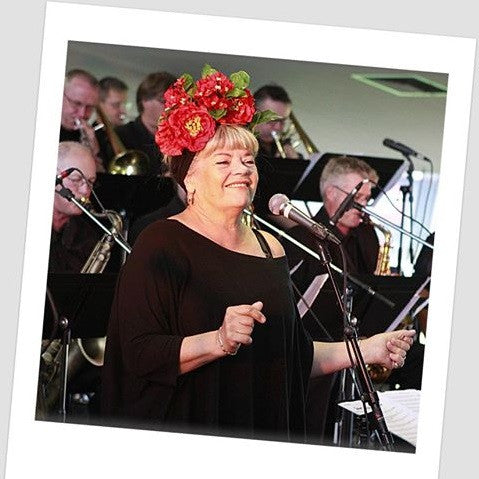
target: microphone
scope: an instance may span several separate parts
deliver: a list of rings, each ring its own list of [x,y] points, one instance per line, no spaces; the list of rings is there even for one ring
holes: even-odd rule
[[[294,206],[286,195],[279,193],[277,193],[270,198],[268,205],[271,212],[275,215],[280,215],[285,217],[304,227],[320,239],[330,241],[338,245],[342,242],[338,239],[334,234],[328,230],[328,228],[320,223],[318,223],[313,220]]]
[[[383,145],[387,147],[397,151],[401,153],[407,157],[412,156],[426,161],[431,163],[431,160],[409,147],[399,142],[395,142],[395,141],[388,138],[383,140]]]
[[[364,184],[369,182],[369,179],[364,179],[354,187],[339,206],[336,211],[330,219],[330,225],[335,226],[340,218],[342,217],[345,212],[354,207],[354,197]]]
[[[74,171],[77,169],[73,167],[72,167],[70,168],[69,168],[60,172],[56,177],[55,185],[63,184],[63,179],[68,176]]]

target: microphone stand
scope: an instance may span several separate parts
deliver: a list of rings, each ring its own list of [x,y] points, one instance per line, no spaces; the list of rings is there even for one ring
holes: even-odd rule
[[[395,303],[370,287],[370,286],[349,273],[341,269],[332,263],[329,263],[330,268],[346,278],[359,287],[372,297],[376,298],[391,308],[395,308]],[[320,256],[315,252],[280,229],[250,211],[246,209],[242,212],[249,216],[252,216],[254,220],[270,229],[276,233],[301,249],[320,262],[321,260]]]
[[[351,361],[351,373],[359,393],[361,401],[368,404],[372,410],[376,430],[380,443],[384,450],[390,451],[394,451],[394,442],[392,436],[387,427],[385,419],[380,406],[378,394],[374,387],[359,347],[357,328],[357,319],[352,317],[351,313],[352,307],[351,289],[346,287],[342,299],[333,276],[330,264],[330,259],[322,245],[318,242],[321,262],[326,268],[331,281],[338,305],[342,313],[344,325],[344,339]],[[341,444],[341,440],[345,433],[343,420],[340,420],[335,429],[335,434],[339,447]],[[349,430],[345,431],[349,439],[349,445],[352,446],[352,417],[350,417],[349,424]],[[345,379],[345,371],[342,372],[343,377],[341,381],[341,385],[347,386]],[[360,382],[355,381],[356,373]],[[345,397],[344,390],[339,395]]]
[[[107,235],[112,237],[117,244],[127,253],[131,253],[131,248],[129,244],[125,241],[117,234],[109,229],[105,226],[93,215],[76,199],[74,195],[70,189],[66,188],[62,185],[61,190],[54,190],[63,197],[74,204],[103,230]]]
[[[62,340],[61,340],[63,347],[62,361],[61,382],[61,394],[60,399],[61,403],[58,412],[61,418],[61,422],[66,423],[67,409],[66,405],[67,395],[68,369],[68,363],[69,351],[71,343],[71,329],[69,323],[69,321],[66,317],[62,316],[59,325],[62,330]]]
[[[407,172],[408,184],[401,186],[400,189],[402,193],[402,201],[400,234],[398,252],[398,273],[401,274],[402,252],[403,239],[404,225],[405,214],[406,206],[406,201],[409,197],[410,213],[411,222],[410,227],[412,234],[412,218],[413,200],[412,189],[413,181],[412,174],[414,170],[414,166],[412,161],[409,156],[405,155],[405,156],[409,163],[408,171]],[[412,256],[412,250],[409,251]]]
[[[348,302],[346,298],[346,290],[344,297],[344,304],[342,299],[332,273],[333,265],[326,254],[322,245],[318,242],[320,254],[315,253],[290,236],[248,210],[244,210],[244,213],[251,216],[260,223],[264,224],[282,236],[289,240],[309,253],[324,264],[326,268],[331,281],[338,305],[343,315],[344,327],[344,337],[347,349],[351,359],[352,368],[356,370],[360,380],[361,388],[357,387],[360,393],[361,400],[368,403],[371,407],[376,425],[376,431],[382,446],[385,450],[394,451],[393,439],[388,429],[382,412],[380,406],[378,394],[374,389],[373,384],[368,372],[361,352],[359,347],[357,331],[355,327],[357,322],[356,318],[353,319],[345,306]],[[352,277],[346,272],[342,273],[344,278]]]

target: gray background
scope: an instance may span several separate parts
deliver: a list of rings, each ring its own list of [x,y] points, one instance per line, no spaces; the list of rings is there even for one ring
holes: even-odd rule
[[[3,182],[1,190],[3,225],[1,237],[1,260],[2,272],[0,279],[2,330],[0,337],[0,360],[2,379],[0,418],[0,470],[3,478],[14,356],[29,186],[45,5],[45,0],[6,2],[2,8],[2,22],[0,30],[2,50],[2,90],[3,110],[1,114]],[[479,38],[479,28],[473,2],[460,0],[443,5],[438,2],[405,0],[393,3],[381,1],[345,2],[328,2],[327,6],[304,0],[273,2],[244,1],[240,2],[217,2],[210,0],[178,2],[174,7],[169,3],[152,0],[75,1],[77,3],[117,6],[287,21],[415,33],[422,33]],[[467,401],[477,398],[476,374],[469,364],[475,362],[476,341],[479,331],[473,296],[475,292],[473,274],[477,261],[473,247],[476,229],[471,221],[477,217],[473,186],[478,173],[479,141],[475,133],[479,125],[479,87],[475,77],[464,199],[455,301],[441,461],[440,477],[474,477],[477,473],[474,468],[477,445],[475,434],[478,423],[477,415],[470,410]],[[28,450],[24,457],[28,461]]]

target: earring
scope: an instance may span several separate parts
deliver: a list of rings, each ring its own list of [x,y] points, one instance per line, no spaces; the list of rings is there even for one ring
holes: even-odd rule
[[[187,194],[187,204],[189,205],[193,205],[194,203],[194,195],[196,190],[194,188],[192,191],[188,191]]]

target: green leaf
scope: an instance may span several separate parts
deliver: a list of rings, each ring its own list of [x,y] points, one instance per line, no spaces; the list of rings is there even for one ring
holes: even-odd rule
[[[251,122],[249,123],[249,127],[253,132],[255,128],[258,124],[259,124],[271,121],[281,119],[282,117],[276,113],[270,110],[266,110],[264,111],[256,111],[253,117]]]
[[[187,93],[189,89],[193,86],[194,82],[192,75],[186,73],[181,76],[185,81],[184,84],[184,88]]]
[[[217,72],[217,70],[212,67],[208,64],[205,64],[202,70],[201,77],[202,78],[204,78],[208,76]]]
[[[226,114],[227,110],[225,109],[221,109],[219,110],[209,110],[210,115],[216,120],[218,120],[224,116]]]
[[[248,87],[250,81],[250,77],[248,73],[244,71],[239,71],[230,75],[230,80],[232,81],[236,88],[243,90],[243,89]]]
[[[236,87],[234,88],[226,94],[226,97],[229,98],[236,98],[241,97],[246,95],[246,93],[242,90]]]

